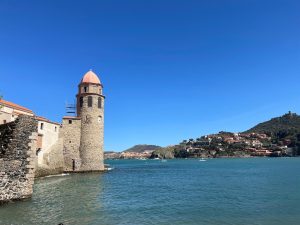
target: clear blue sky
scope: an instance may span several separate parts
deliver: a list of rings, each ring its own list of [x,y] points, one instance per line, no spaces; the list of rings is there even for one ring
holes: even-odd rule
[[[184,139],[224,130],[229,131],[243,131],[260,122],[285,113],[289,110],[300,113],[300,1],[279,0],[211,0],[201,1],[153,0],[149,1],[135,0],[34,1],[0,0],[0,91],[5,99],[26,106],[40,115],[55,121],[60,121],[65,112],[65,102],[74,100],[78,84],[82,76],[91,68],[98,74],[104,85],[106,98],[105,131],[105,149],[121,151],[136,144],[156,144],[164,146],[177,143]]]

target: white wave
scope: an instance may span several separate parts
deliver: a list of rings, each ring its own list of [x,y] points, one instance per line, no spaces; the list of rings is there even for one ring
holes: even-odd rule
[[[61,174],[53,175],[45,176],[45,178],[54,177],[61,177],[71,175],[68,173],[65,173]]]

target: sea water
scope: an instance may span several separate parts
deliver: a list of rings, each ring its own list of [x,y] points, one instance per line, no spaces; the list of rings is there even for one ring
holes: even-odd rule
[[[66,176],[45,178],[36,180],[32,199],[25,201],[0,206],[0,225],[7,225],[36,224],[55,225],[61,223],[65,225],[155,225],[248,225],[300,225],[300,158],[250,158],[248,159],[209,159],[205,161],[196,159],[162,161],[158,160],[119,160],[107,161],[114,169],[106,173],[76,174]]]

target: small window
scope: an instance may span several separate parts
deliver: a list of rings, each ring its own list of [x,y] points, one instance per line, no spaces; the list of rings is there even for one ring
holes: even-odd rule
[[[86,94],[87,90],[87,87],[84,87],[84,91]]]
[[[36,156],[38,156],[41,152],[42,151],[41,148],[38,148],[36,152]]]
[[[72,124],[72,120],[69,120],[69,124]]]
[[[55,125],[55,132],[57,132],[57,127]]]
[[[88,99],[88,107],[92,107],[92,103],[93,105],[92,100],[92,96],[89,96]]]
[[[83,97],[80,97],[80,107],[84,106],[83,105]]]
[[[69,143],[72,143],[70,140]]]
[[[98,108],[102,108],[102,101],[101,97],[98,97]]]
[[[43,130],[44,126],[44,123],[41,123],[40,125],[40,129]]]
[[[3,123],[6,124],[8,122],[5,120],[3,120]]]

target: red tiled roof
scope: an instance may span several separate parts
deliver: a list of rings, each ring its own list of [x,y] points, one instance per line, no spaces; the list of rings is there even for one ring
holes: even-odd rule
[[[44,117],[38,116],[34,117],[39,121],[42,121],[54,124],[60,125],[62,125],[56,122],[53,122],[48,119]]]
[[[20,110],[25,112],[34,114],[35,113],[31,110],[22,106],[16,104],[2,99],[0,99],[0,103],[1,105],[9,107],[15,109]]]
[[[81,83],[90,83],[97,84],[101,84],[100,80],[96,74],[92,71],[90,71],[86,73],[83,77],[81,81]]]

